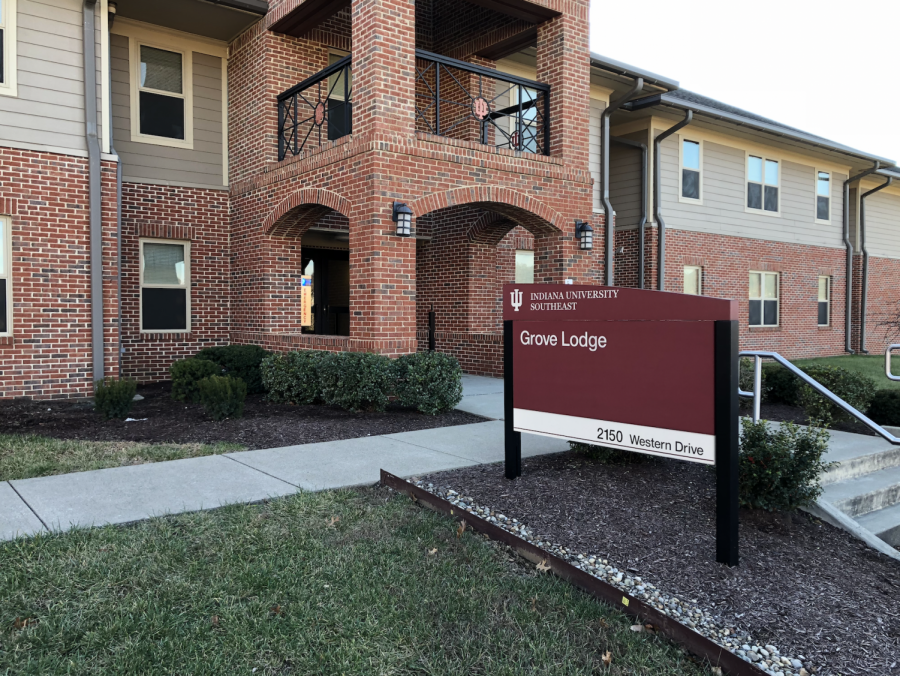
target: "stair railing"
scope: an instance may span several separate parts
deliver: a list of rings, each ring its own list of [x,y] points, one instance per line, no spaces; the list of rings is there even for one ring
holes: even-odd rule
[[[749,392],[738,389],[739,396],[753,398],[753,421],[758,422],[760,418],[762,372],[761,363],[764,358],[772,359],[780,364],[835,405],[854,417],[889,442],[895,445],[900,445],[900,438],[889,432],[819,383],[778,353],[765,351],[746,351],[738,353],[740,358],[749,357],[754,358],[754,376],[753,391]],[[888,354],[892,348],[900,348],[900,345],[895,345],[888,349]],[[892,380],[900,380],[900,377],[891,376]],[[889,355],[887,359],[888,375],[889,373]]]
[[[887,347],[885,353],[885,369],[886,375],[890,380],[895,381],[900,381],[900,376],[893,375],[891,367],[891,355],[892,351],[896,349],[900,349],[900,344],[894,344]]]

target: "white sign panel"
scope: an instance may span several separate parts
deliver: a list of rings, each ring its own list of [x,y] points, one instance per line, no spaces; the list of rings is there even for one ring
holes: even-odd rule
[[[513,424],[515,431],[545,435],[584,443],[673,458],[711,465],[715,465],[715,436],[711,435],[600,420],[514,408]]]

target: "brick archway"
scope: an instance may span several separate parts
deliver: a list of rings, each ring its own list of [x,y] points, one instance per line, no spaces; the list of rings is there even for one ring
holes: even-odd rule
[[[337,212],[348,218],[351,212],[350,202],[339,194],[325,189],[306,188],[293,193],[278,204],[262,223],[262,229],[265,234],[272,236],[299,238],[314,224],[331,212]]]

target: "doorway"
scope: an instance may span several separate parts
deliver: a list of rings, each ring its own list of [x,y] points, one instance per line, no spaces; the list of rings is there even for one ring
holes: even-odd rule
[[[303,327],[303,333],[326,335],[350,336],[350,286],[348,237],[346,233],[313,231],[306,234],[301,242],[303,275],[311,277],[312,289],[311,325]]]

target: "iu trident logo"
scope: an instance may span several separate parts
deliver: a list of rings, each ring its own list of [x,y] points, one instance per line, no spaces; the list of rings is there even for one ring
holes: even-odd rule
[[[519,311],[523,301],[523,295],[521,291],[516,289],[511,292],[511,304],[515,311]]]

